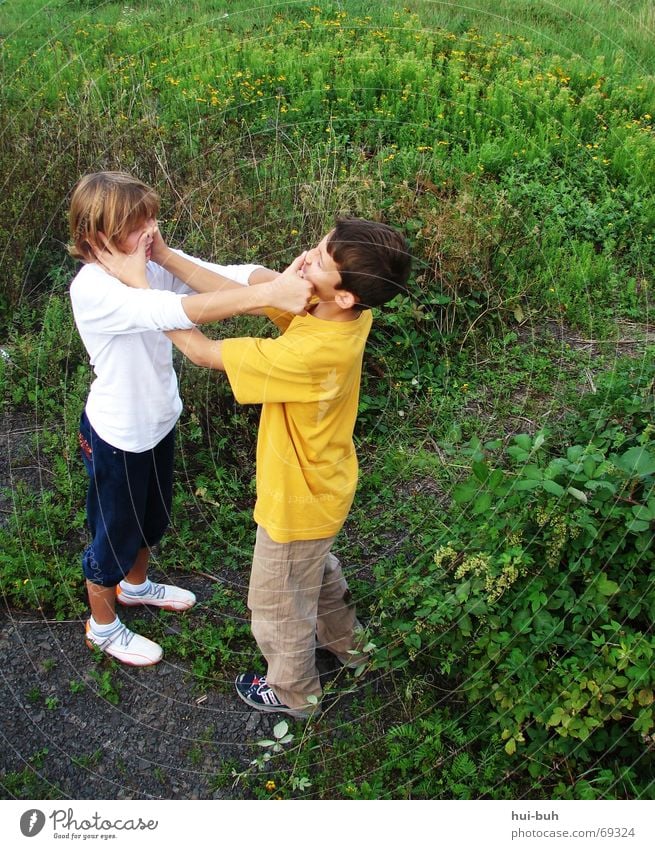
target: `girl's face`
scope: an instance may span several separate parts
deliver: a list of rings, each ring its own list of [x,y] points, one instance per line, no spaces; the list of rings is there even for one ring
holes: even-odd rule
[[[156,221],[153,217],[146,220],[140,225],[128,233],[118,246],[123,253],[130,255],[136,252],[140,238],[143,234],[153,230],[156,226]],[[151,231],[146,240],[146,261],[151,260],[153,235]]]

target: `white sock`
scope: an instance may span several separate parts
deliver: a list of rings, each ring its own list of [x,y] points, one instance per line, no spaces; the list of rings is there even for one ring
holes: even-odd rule
[[[142,584],[133,584],[123,580],[120,583],[121,588],[126,592],[133,595],[138,595],[146,592],[151,587],[151,582],[148,577]]]
[[[96,622],[92,615],[89,620],[91,629],[96,636],[101,637],[109,636],[121,623],[117,616],[112,623],[106,624],[100,624]]]

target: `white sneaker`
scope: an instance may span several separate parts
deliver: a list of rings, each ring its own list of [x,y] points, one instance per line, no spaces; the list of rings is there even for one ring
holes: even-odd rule
[[[133,632],[122,623],[108,636],[100,637],[93,633],[90,626],[90,622],[86,623],[86,644],[91,648],[95,646],[106,654],[115,658],[126,665],[139,666],[153,665],[159,662],[163,655],[163,650],[158,644],[144,637]]]
[[[174,611],[184,611],[192,607],[196,602],[196,598],[193,593],[175,586],[150,582],[150,586],[146,591],[139,593],[131,593],[119,584],[116,588],[117,601],[124,606],[130,606],[147,605]]]

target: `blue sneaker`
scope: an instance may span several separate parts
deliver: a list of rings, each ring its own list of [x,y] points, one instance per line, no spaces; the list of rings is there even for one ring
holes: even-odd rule
[[[307,704],[307,709],[289,707],[281,702],[271,687],[267,684],[265,676],[259,676],[255,673],[243,673],[238,676],[235,683],[237,693],[242,700],[252,708],[263,712],[278,713],[285,713],[297,718],[306,719],[321,712],[320,706]]]

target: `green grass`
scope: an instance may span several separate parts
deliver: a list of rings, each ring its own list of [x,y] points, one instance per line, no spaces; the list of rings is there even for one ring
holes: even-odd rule
[[[238,10],[223,19],[218,5],[195,17],[144,5],[128,16],[121,7],[102,6],[99,14],[70,4],[48,7],[48,15],[61,15],[62,32],[46,36],[39,15],[9,32],[3,43],[3,112],[9,117],[0,141],[4,194],[0,211],[0,247],[7,271],[5,312],[53,286],[53,267],[61,266],[66,196],[78,173],[98,167],[132,167],[160,188],[164,197],[163,224],[170,238],[216,258],[238,256],[280,265],[327,228],[335,212],[347,210],[406,223],[417,255],[416,283],[425,318],[436,318],[444,331],[500,308],[515,314],[518,304],[583,327],[609,326],[616,312],[625,317],[643,315],[648,299],[647,278],[653,259],[654,204],[649,190],[655,175],[652,122],[655,101],[653,81],[624,53],[553,54],[549,38],[535,43],[510,30],[446,29],[428,17],[431,4],[414,13],[389,7],[374,18],[362,4],[268,6],[261,22],[247,18],[249,30]],[[282,223],[272,234],[265,225],[268,219]],[[589,292],[601,294],[589,309]]]
[[[0,799],[63,799],[64,795],[58,786],[49,782],[43,771],[44,760],[48,754],[48,749],[44,748],[31,756],[23,769],[0,773]]]
[[[557,3],[540,0],[473,0],[465,3],[412,0],[386,2],[383,6],[370,0],[352,0],[326,3],[286,2],[255,4],[246,0],[187,3],[182,11],[174,1],[142,2],[131,4],[129,16],[134,25],[156,22],[175,28],[181,23],[195,34],[210,25],[242,36],[267,25],[279,14],[294,20],[312,18],[312,9],[343,10],[356,17],[370,16],[372,26],[397,22],[394,11],[402,17],[415,13],[423,27],[461,33],[474,28],[486,36],[498,33],[519,35],[531,41],[541,50],[566,57],[579,55],[585,58],[602,55],[611,60],[621,59],[620,69],[629,75],[632,71],[648,72],[655,58],[652,34],[655,23],[652,6],[647,0],[629,0],[623,3],[612,0],[563,0]],[[15,35],[24,50],[35,50],[52,40],[63,39],[72,29],[90,21],[97,24],[115,25],[128,17],[122,3],[64,0],[57,2],[31,2],[4,4],[0,11],[0,25],[3,33]]]

